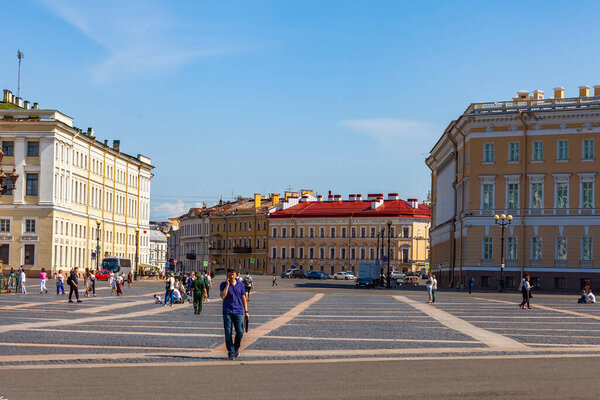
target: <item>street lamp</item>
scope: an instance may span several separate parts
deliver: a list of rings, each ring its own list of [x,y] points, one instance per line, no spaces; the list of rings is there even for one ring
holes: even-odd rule
[[[100,271],[100,260],[99,262],[100,256],[100,249],[101,251],[100,242],[101,228],[102,221],[100,220],[96,220],[97,230],[97,242],[96,251],[97,271]]]
[[[165,265],[165,273],[166,271],[166,266],[168,265],[169,261],[168,253],[170,244],[169,242],[170,234],[168,233],[165,235],[167,239],[167,244],[166,248],[165,257],[166,261],[164,265]]]
[[[505,265],[504,248],[504,231],[506,226],[510,225],[513,218],[511,215],[506,216],[503,212],[500,216],[496,214],[494,217],[495,223],[501,227],[501,264],[500,275],[499,292],[504,292],[504,279],[503,274]]]
[[[135,232],[135,237],[136,241],[135,248],[135,277],[133,278],[137,278],[138,271],[139,267],[138,262],[138,254],[139,234],[139,228],[136,227],[134,230]]]
[[[380,230],[381,240],[381,249],[380,251],[378,247],[379,257],[383,256],[384,243],[385,229],[383,226]],[[381,280],[380,286],[383,287],[384,285],[384,280],[383,267],[381,263],[380,264],[380,282]]]
[[[391,284],[390,265],[391,245],[391,229],[392,221],[388,219],[387,223],[388,229],[388,250],[387,257],[388,261],[387,270],[387,288],[391,288]]]
[[[16,183],[19,177],[20,176],[16,173],[16,169],[15,167],[10,175],[6,175],[2,167],[0,167],[0,195],[5,194],[15,189],[16,189]],[[1,164],[4,154],[0,149],[0,162]],[[7,180],[8,177],[11,180]],[[4,184],[6,181],[6,185]]]

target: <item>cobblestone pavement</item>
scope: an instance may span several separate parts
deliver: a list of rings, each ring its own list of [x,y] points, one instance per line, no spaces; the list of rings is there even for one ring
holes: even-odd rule
[[[519,310],[520,294],[438,292],[438,304],[425,304],[425,294],[420,290],[394,289],[353,289],[353,282],[279,280],[279,286],[271,287],[271,277],[255,277],[256,289],[249,304],[251,317],[250,330],[245,334],[241,356],[234,362],[225,359],[221,306],[216,286],[200,317],[194,316],[191,304],[176,304],[172,308],[154,304],[152,294],[163,292],[163,283],[156,281],[137,281],[132,288],[124,288],[125,297],[111,296],[106,283],[99,283],[96,298],[82,298],[82,303],[67,304],[67,295],[37,294],[33,285],[27,294],[0,295],[0,370],[17,369],[45,369],[84,366],[90,368],[108,366],[128,367],[143,364],[158,366],[182,365],[281,364],[315,362],[347,363],[351,362],[436,359],[600,357],[600,310],[597,305],[575,305],[577,296],[535,295],[533,310]]]

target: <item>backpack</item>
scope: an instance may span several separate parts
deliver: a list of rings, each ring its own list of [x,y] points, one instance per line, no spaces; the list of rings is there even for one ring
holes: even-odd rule
[[[244,280],[244,285],[247,287],[251,287],[252,283],[252,278],[249,276],[245,276],[243,282]]]
[[[72,277],[70,274],[69,277],[67,279],[67,283],[68,285],[72,285]]]
[[[203,279],[206,287],[208,288],[209,286],[209,281],[207,276],[205,275]]]

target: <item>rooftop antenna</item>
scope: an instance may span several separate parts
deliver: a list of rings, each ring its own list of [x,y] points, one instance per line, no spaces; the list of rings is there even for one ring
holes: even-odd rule
[[[24,54],[22,53],[20,49],[17,52],[17,56],[19,64],[18,71],[18,85],[17,96],[19,99],[20,95],[20,80],[21,62],[22,58],[24,58]]]

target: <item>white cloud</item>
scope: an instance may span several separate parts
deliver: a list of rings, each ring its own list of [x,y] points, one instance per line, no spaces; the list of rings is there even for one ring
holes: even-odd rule
[[[418,121],[387,118],[379,118],[375,119],[341,120],[339,124],[353,131],[367,135],[373,138],[380,144],[387,146],[405,146],[409,143],[414,143],[426,146],[430,144],[432,140],[440,136],[443,132],[443,128],[433,123]],[[421,147],[420,151],[427,151],[430,149],[423,150]]]
[[[164,73],[177,68],[200,57],[233,52],[238,50],[200,37],[192,37],[188,31],[183,32],[186,27],[178,25],[170,14],[168,5],[162,6],[156,2],[145,1],[87,0],[38,0],[52,12],[90,38],[106,51],[106,57],[91,68],[92,77],[95,83],[141,78]]]
[[[191,208],[198,208],[202,207],[203,203],[197,202],[191,205],[186,205],[181,199],[173,203],[162,203],[151,208],[153,214],[162,217],[159,219],[165,219],[169,217],[177,217],[187,212]]]

